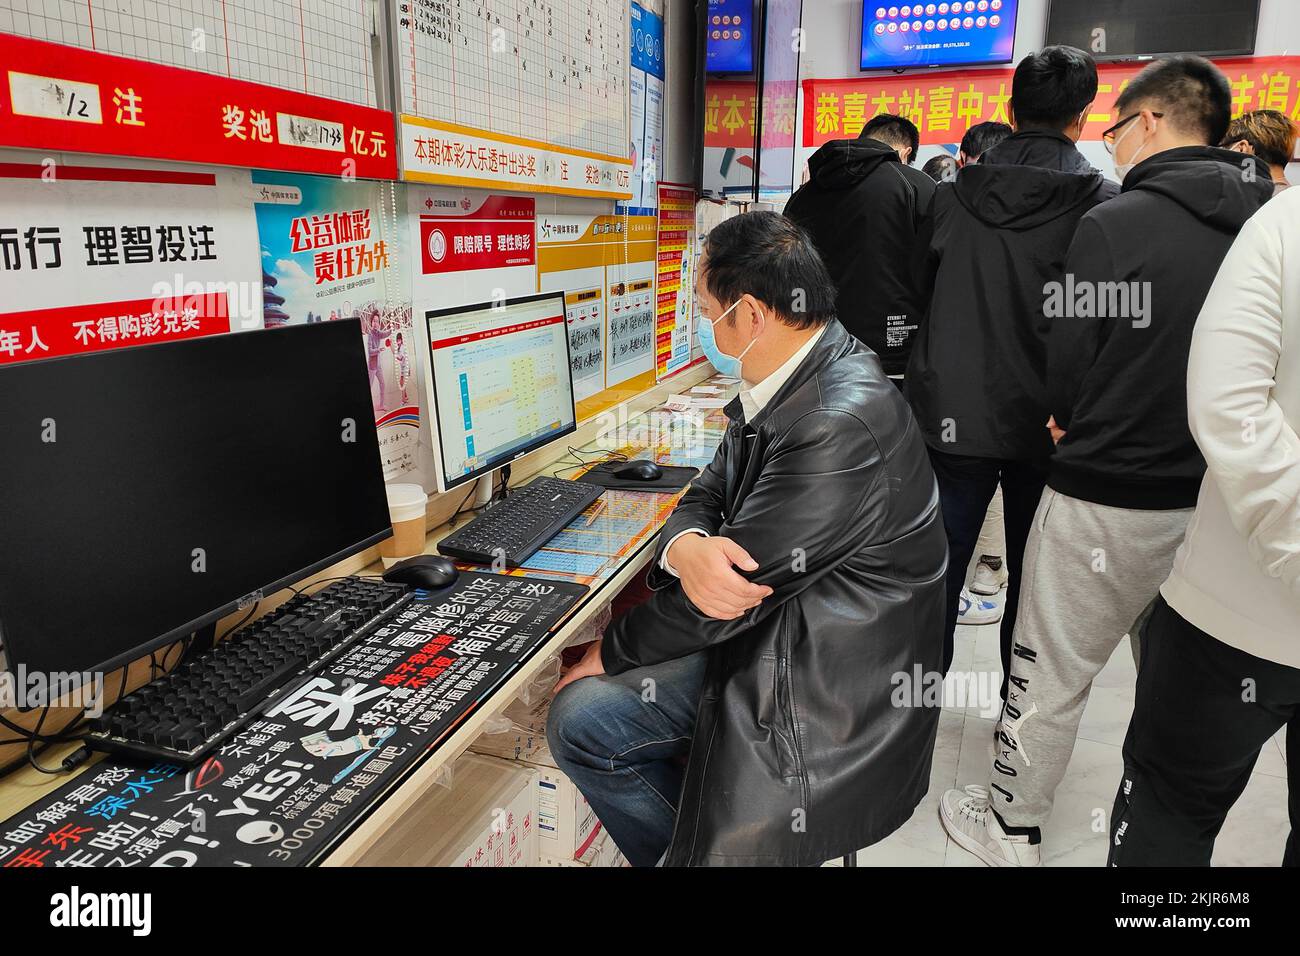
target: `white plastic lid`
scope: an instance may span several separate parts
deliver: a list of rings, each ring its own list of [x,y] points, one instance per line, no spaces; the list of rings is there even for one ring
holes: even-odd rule
[[[421,485],[411,483],[391,483],[386,485],[386,492],[391,521],[399,522],[424,517],[428,498]]]

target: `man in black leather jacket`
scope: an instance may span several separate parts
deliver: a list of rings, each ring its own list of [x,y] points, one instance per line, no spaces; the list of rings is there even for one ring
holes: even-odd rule
[[[652,598],[615,621],[561,682],[547,722],[552,755],[585,795],[616,842],[634,864],[702,865],[813,865],[875,843],[905,823],[926,792],[940,709],[913,684],[942,665],[946,545],[934,477],[924,442],[904,400],[872,353],[851,336],[834,316],[835,289],[809,238],[793,222],[773,213],[754,213],[730,219],[710,232],[697,283],[704,345],[718,367],[739,372],[743,391],[726,408],[730,423],[719,451],[668,518],[649,578]]]

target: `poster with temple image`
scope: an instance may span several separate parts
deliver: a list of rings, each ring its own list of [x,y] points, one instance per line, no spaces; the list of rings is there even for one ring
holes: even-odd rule
[[[396,183],[255,171],[253,178],[263,282],[262,315],[266,328],[350,319],[360,320],[385,477],[389,481],[416,469],[420,415],[418,352],[412,325],[412,308],[404,242],[399,233],[398,206],[406,207]]]

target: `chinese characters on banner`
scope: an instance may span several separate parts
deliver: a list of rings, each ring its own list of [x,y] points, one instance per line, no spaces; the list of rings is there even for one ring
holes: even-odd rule
[[[0,125],[0,146],[224,164],[236,167],[262,167],[360,178],[395,179],[398,172],[393,117],[386,111],[234,79],[0,33],[0,58],[7,70],[7,88],[0,90],[0,104],[7,103],[11,114]]]
[[[535,265],[535,200],[530,197],[500,196],[449,192],[427,195],[424,200],[424,212],[419,213],[419,233],[421,252],[421,273],[425,275],[470,271],[504,269]]]
[[[909,117],[919,128],[922,144],[958,143],[968,127],[987,121],[1008,122],[1012,70],[981,70],[924,75],[855,77],[846,79],[804,79],[803,146],[813,148],[833,139],[855,138],[869,119],[882,111]],[[1279,56],[1216,61],[1231,83],[1234,115],[1257,109],[1275,109],[1300,122],[1300,56]],[[1114,113],[1114,102],[1143,63],[1100,64],[1098,95],[1088,115],[1082,138],[1094,141],[1119,118]]]
[[[127,168],[105,158],[104,165],[84,165],[82,160],[35,163],[32,154],[0,149],[0,348],[0,363],[25,361],[260,327],[260,284],[256,281],[255,220],[246,203],[248,172],[167,165]]]
[[[631,197],[632,166],[625,157],[570,150],[513,136],[505,136],[409,116],[400,117],[405,179],[418,182],[539,193],[552,193],[623,200]]]
[[[545,215],[537,220],[537,291],[565,291],[574,391],[580,422],[655,383],[655,312],[654,289],[657,221],[655,217]]]
[[[418,345],[413,330],[403,242],[399,237],[394,184],[363,181],[349,182],[322,177],[256,171],[253,176],[256,212],[262,262],[263,314],[267,327],[355,318],[361,319],[375,418],[386,481],[417,468],[420,424]]]
[[[465,715],[485,701],[546,639],[551,628],[587,590],[585,586],[536,578],[466,573],[451,589],[420,595],[301,686],[280,698],[264,716],[192,769],[109,758],[0,825],[0,868],[63,866],[291,866],[311,864],[332,848],[382,795],[439,745]]]
[[[656,375],[661,379],[691,364],[693,291],[695,258],[695,192],[691,187],[660,183],[658,193],[658,244],[656,274]]]

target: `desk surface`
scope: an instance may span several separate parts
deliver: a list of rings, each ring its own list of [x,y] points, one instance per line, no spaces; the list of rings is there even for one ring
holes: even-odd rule
[[[391,822],[410,809],[479,734],[484,723],[508,703],[567,643],[587,632],[592,621],[623,586],[647,565],[659,529],[680,495],[627,491],[606,491],[603,508],[589,526],[581,516],[512,575],[575,582],[591,588],[530,657],[469,710],[398,783],[371,794],[327,855],[312,860],[327,865],[348,865],[361,859]],[[585,445],[539,470],[569,478],[611,450],[633,457],[652,458],[660,463],[701,467],[711,458],[726,422],[719,408],[672,413],[660,406],[622,422],[614,432]],[[37,817],[51,801],[41,799],[76,778],[82,783],[79,775],[50,777],[27,768],[0,782],[0,864],[12,859],[19,841],[7,839],[19,826],[29,828],[28,844],[60,828],[57,813]],[[426,550],[431,553],[450,528],[442,525],[429,535]],[[44,763],[53,764],[76,745],[47,752]],[[172,826],[176,842],[184,838],[187,823]],[[81,777],[105,760],[101,756],[80,770]],[[374,564],[366,572],[377,573],[383,569]],[[686,378],[678,388],[692,384]]]

